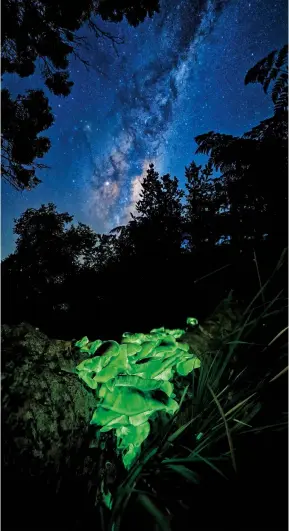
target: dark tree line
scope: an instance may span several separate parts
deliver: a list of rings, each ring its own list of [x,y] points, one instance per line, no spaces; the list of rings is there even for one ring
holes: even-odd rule
[[[120,22],[125,18],[131,26],[136,26],[148,16],[152,17],[159,9],[159,0],[124,0],[120,1],[110,0],[85,0],[75,3],[65,0],[54,1],[12,0],[4,0],[1,5],[2,11],[1,60],[2,74],[9,73],[17,74],[22,78],[32,76],[38,63],[45,86],[57,96],[67,97],[72,90],[73,82],[69,77],[69,66],[71,57],[77,57],[89,68],[89,63],[82,59],[81,51],[86,40],[77,33],[85,23],[93,33],[96,39],[109,39],[114,46],[121,42],[118,38],[100,28],[98,21]],[[31,90],[13,100],[8,90],[2,89],[2,126],[1,134],[3,155],[1,167],[2,177],[18,190],[31,189],[41,182],[35,171],[46,166],[36,161],[44,156],[51,146],[48,138],[38,135],[53,124],[53,115],[43,90]],[[45,119],[40,120],[40,114],[45,115]]]
[[[221,299],[233,289],[240,303],[250,299],[273,270],[283,249],[287,246],[288,183],[287,168],[287,103],[282,92],[284,108],[275,110],[274,115],[240,137],[211,132],[197,137],[198,151],[209,156],[208,163],[202,168],[193,161],[185,170],[185,190],[180,190],[177,178],[169,175],[159,176],[153,165],[149,166],[136,207],[136,213],[126,226],[117,227],[108,234],[97,234],[83,224],[73,225],[73,217],[66,213],[59,213],[53,204],[43,205],[38,209],[27,209],[15,223],[14,231],[18,236],[15,252],[2,262],[2,321],[8,324],[27,321],[56,337],[76,337],[86,334],[90,337],[117,335],[128,329],[139,330],[157,326],[182,326],[186,317],[191,314],[201,318],[210,313]],[[246,75],[246,82],[260,82],[265,87],[275,63],[263,60]],[[287,270],[279,279],[280,289],[287,288]],[[285,57],[285,47],[276,57]],[[216,169],[220,171],[220,177],[213,177]],[[273,81],[278,84],[278,71]],[[285,58],[280,68],[284,69]]]

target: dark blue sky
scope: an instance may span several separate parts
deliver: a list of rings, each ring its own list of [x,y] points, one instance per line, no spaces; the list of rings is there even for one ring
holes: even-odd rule
[[[136,28],[129,27],[127,23],[101,25],[112,33],[123,38],[125,42],[117,47],[118,55],[107,40],[97,40],[87,32],[90,48],[81,52],[84,59],[88,59],[92,67],[88,71],[79,60],[71,60],[71,77],[75,84],[68,99],[56,97],[47,91],[55,117],[55,124],[47,131],[52,143],[51,149],[43,161],[52,168],[37,173],[43,181],[35,190],[19,193],[6,183],[2,183],[2,258],[14,250],[13,219],[18,217],[28,208],[39,208],[42,203],[55,202],[59,212],[67,211],[80,221],[89,225],[98,232],[106,231],[126,221],[138,197],[141,179],[150,161],[155,162],[156,168],[161,174],[169,172],[179,178],[180,184],[184,185],[184,167],[194,160],[201,163],[206,158],[194,156],[196,145],[193,137],[211,130],[236,135],[241,134],[272,114],[272,102],[259,85],[244,86],[244,77],[249,68],[274,49],[280,49],[287,41],[287,0],[210,0],[202,11],[192,10],[193,0],[162,0],[160,13]],[[44,88],[39,74],[23,80],[11,75],[4,77],[3,86],[8,86],[14,96],[28,88]]]

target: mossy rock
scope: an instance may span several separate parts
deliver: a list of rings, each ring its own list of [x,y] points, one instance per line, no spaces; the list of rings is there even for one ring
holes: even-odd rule
[[[4,506],[11,516],[11,529],[18,529],[17,518],[21,519],[21,528],[32,527],[43,529],[36,513],[46,511],[49,520],[49,504],[54,502],[57,490],[63,488],[67,500],[61,502],[63,512],[81,496],[84,489],[87,495],[87,485],[90,479],[95,477],[98,466],[96,450],[92,456],[88,446],[92,435],[88,430],[89,422],[97,403],[93,392],[85,386],[71,370],[84,358],[78,349],[71,349],[67,342],[52,340],[30,325],[23,323],[14,327],[2,326],[2,457],[3,488],[8,499]],[[19,511],[13,510],[13,501],[16,497]]]

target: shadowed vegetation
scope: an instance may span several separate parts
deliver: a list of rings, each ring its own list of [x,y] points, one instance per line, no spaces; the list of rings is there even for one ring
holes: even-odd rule
[[[247,72],[245,83],[261,83],[266,93],[271,85],[274,115],[240,137],[211,132],[197,137],[198,152],[208,155],[208,162],[202,168],[193,161],[185,170],[185,188],[180,189],[177,177],[159,174],[151,163],[143,182],[135,213],[127,225],[117,227],[108,234],[98,234],[82,223],[74,224],[72,216],[50,203],[37,209],[29,208],[15,221],[14,232],[17,236],[15,252],[2,261],[2,358],[4,422],[4,474],[7,499],[17,499],[18,513],[12,513],[10,529],[82,529],[89,525],[107,531],[120,531],[131,528],[164,530],[191,529],[287,529],[287,334],[288,326],[287,303],[288,186],[287,165],[287,80],[284,76],[288,52],[285,46],[280,52],[273,52]],[[120,341],[124,332],[148,334],[152,328],[183,329],[189,316],[197,318],[176,341],[201,362],[191,371],[176,371],[172,379],[178,410],[151,411],[149,436],[143,438],[141,448],[133,448],[135,459],[126,469],[117,451],[115,434],[88,425],[101,397],[97,397],[91,385],[110,370],[105,350],[98,352],[102,361],[95,360],[90,375],[85,360],[96,351],[81,350],[88,342],[75,344],[84,336],[100,341],[89,345],[98,348],[103,340]],[[44,139],[38,144],[37,135],[49,122],[49,102],[34,107],[34,93],[13,103],[6,91],[4,95],[10,113],[4,120],[5,149],[31,165],[35,154],[48,149]],[[156,5],[132,14],[125,1],[116,12],[103,2],[100,14],[104,20],[119,21],[124,15],[133,26],[154,12]],[[13,140],[14,131],[31,126],[27,152]],[[111,378],[105,381],[106,386],[117,385],[116,379],[130,377],[128,365],[123,362],[122,371],[114,364]],[[153,378],[146,382],[147,389],[160,391]],[[165,399],[160,394],[151,396],[151,404]],[[33,127],[28,123],[35,110],[38,117]],[[113,414],[125,416],[123,408]],[[80,363],[82,381],[77,377]],[[18,125],[8,134],[14,122]]]

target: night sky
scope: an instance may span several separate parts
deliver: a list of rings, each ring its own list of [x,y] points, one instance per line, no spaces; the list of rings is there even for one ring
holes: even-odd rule
[[[90,71],[78,60],[71,60],[71,77],[75,84],[68,98],[57,97],[46,91],[55,116],[55,123],[45,134],[51,138],[52,147],[43,160],[51,168],[36,173],[43,181],[37,188],[29,192],[18,192],[6,183],[2,183],[2,258],[14,251],[13,219],[20,216],[27,208],[39,208],[42,203],[54,202],[59,212],[69,211],[76,221],[84,222],[98,232],[106,232],[112,228],[127,221],[139,194],[141,180],[150,161],[155,163],[157,171],[177,176],[182,187],[184,183],[184,167],[194,159],[198,163],[206,161],[206,157],[194,155],[196,148],[194,137],[212,130],[238,136],[272,114],[273,107],[270,98],[263,93],[260,85],[244,86],[244,78],[248,69],[274,49],[280,49],[287,41],[287,0],[212,0],[206,3],[200,0],[199,4],[205,6],[202,10],[192,10],[193,0],[162,0],[160,13],[134,29],[125,22],[118,24],[98,24],[103,28],[124,39],[124,43],[117,46],[117,54],[108,40],[97,40],[83,28],[79,34],[88,36],[90,48],[81,50],[82,57],[91,63]],[[4,75],[3,86],[10,88],[13,97],[29,88],[43,88],[44,84],[37,72],[31,78],[21,79],[13,75]]]

